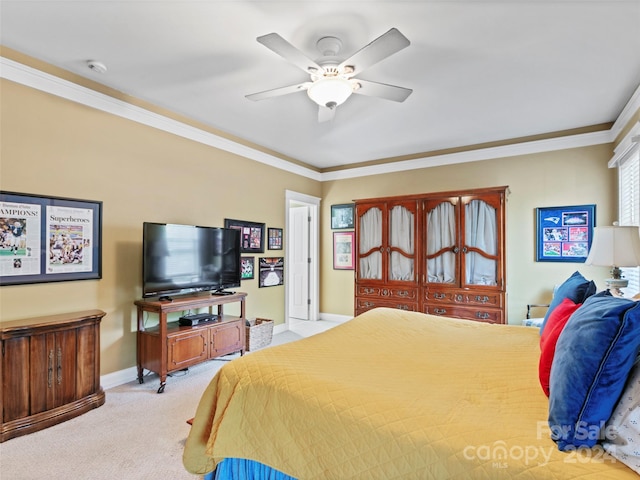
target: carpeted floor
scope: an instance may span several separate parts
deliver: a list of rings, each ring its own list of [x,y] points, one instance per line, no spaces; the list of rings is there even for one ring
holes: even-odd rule
[[[104,405],[76,418],[36,433],[12,439],[0,444],[0,479],[5,480],[115,480],[161,480],[198,479],[185,471],[182,465],[182,450],[190,426],[185,422],[193,416],[201,394],[217,371],[226,361],[212,360],[169,377],[163,394],[156,394],[159,383],[158,375],[148,375],[143,384],[133,381],[106,391],[106,401]],[[303,338],[294,332],[288,331],[274,336],[271,346]]]

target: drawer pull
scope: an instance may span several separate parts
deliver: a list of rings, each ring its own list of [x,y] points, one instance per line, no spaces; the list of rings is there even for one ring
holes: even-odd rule
[[[476,318],[481,319],[488,319],[490,318],[490,314],[486,312],[478,312],[480,311],[476,312]]]
[[[54,355],[54,351],[50,349],[48,359],[48,387],[52,389],[53,383],[53,369]]]
[[[446,314],[446,309],[442,309],[436,308],[435,310],[434,308],[434,313],[442,315],[442,314]]]
[[[475,298],[475,299],[477,302],[486,303],[489,301],[489,297],[485,295],[483,296],[477,295]]]
[[[375,303],[371,302],[364,302],[364,307],[368,308],[371,307],[375,307]]]
[[[407,291],[398,291],[398,296],[403,297],[409,297],[409,292]]]
[[[434,293],[434,298],[437,299],[444,299],[446,298],[446,294],[442,293]]]
[[[57,368],[57,382],[59,386],[62,382],[62,354],[61,347],[58,347],[57,354],[57,362],[58,360]]]
[[[371,294],[375,293],[375,289],[371,288],[364,288],[364,293],[367,294]]]
[[[457,294],[455,298],[456,301],[459,302],[463,302],[464,300],[464,296],[461,294]]]

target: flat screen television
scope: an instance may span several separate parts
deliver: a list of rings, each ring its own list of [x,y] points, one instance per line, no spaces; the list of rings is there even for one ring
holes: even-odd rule
[[[143,294],[144,298],[156,296],[163,297],[206,291],[223,294],[225,289],[239,287],[241,277],[240,230],[211,227],[145,222],[143,226]]]

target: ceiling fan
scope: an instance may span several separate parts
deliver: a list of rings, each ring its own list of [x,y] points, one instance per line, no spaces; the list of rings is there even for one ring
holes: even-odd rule
[[[383,98],[401,103],[412,93],[412,89],[354,78],[360,72],[408,46],[410,42],[396,27],[391,29],[358,51],[349,58],[340,62],[336,56],[343,45],[339,38],[330,36],[322,37],[316,44],[322,55],[317,61],[312,60],[278,34],[272,33],[257,37],[257,41],[310,75],[311,80],[299,84],[277,88],[247,95],[246,98],[256,101],[306,90],[310,99],[319,105],[318,121],[322,122],[334,119],[336,107],[343,103],[352,93]]]

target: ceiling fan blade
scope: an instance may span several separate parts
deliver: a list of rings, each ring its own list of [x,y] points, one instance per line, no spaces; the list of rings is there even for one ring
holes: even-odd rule
[[[303,53],[278,34],[276,33],[272,33],[257,37],[257,41],[265,46],[291,63],[297,66],[309,74],[313,74],[322,71],[322,68],[314,61],[310,59]]]
[[[283,87],[268,90],[252,94],[246,95],[245,97],[250,100],[257,101],[298,92],[301,91],[306,91],[311,82],[304,82],[304,83]]]
[[[333,120],[335,116],[335,112],[336,108],[326,108],[328,107],[319,106],[318,115],[318,122],[322,123],[323,122],[327,122]]]
[[[346,67],[351,67],[354,71],[348,75],[353,76],[367,68],[410,45],[410,41],[396,28],[393,28],[388,31],[361,49],[349,58],[341,63],[338,68],[342,70]]]
[[[358,79],[355,80],[359,83],[359,88],[355,89],[353,93],[369,96],[378,97],[398,102],[403,102],[412,93],[412,89],[375,82]]]

